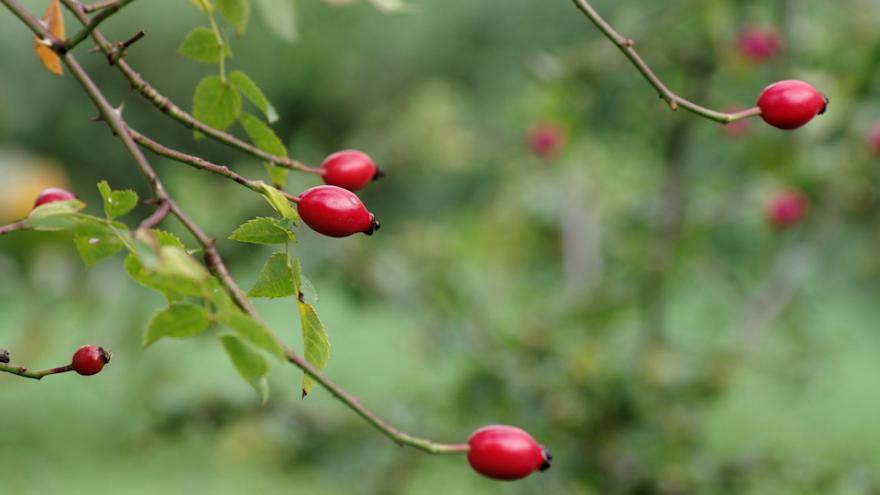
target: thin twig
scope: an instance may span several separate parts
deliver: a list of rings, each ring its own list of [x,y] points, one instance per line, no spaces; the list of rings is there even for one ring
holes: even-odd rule
[[[132,137],[137,143],[159,155],[169,158],[197,169],[204,170],[223,176],[258,193],[262,192],[262,183],[259,181],[248,179],[230,169],[229,167],[213,163],[200,157],[182,152],[165,146],[149,138],[133,129],[129,128],[129,132]],[[279,191],[290,201],[296,203],[300,200],[298,197],[283,191]]]
[[[680,107],[711,120],[724,124],[760,115],[760,109],[756,107],[733,113],[728,113],[712,110],[685,99],[670,90],[665,84],[653,71],[634,48],[635,44],[634,40],[625,37],[620,34],[606,21],[600,16],[587,0],[572,0],[579,10],[610,40],[617,46],[643,76],[657,91],[673,111]]]
[[[220,280],[238,306],[256,319],[261,320],[250,302],[228,271],[212,240],[185,214],[166,191],[158,176],[135,142],[122,119],[71,53],[64,53],[62,60],[72,74],[96,105],[104,121],[109,125],[146,177],[158,201],[164,201],[168,203],[172,212],[199,242],[205,250],[205,257],[208,267]],[[282,345],[288,361],[299,368],[352,410],[396,443],[413,447],[432,454],[460,454],[469,451],[469,446],[465,444],[441,444],[407,434],[391,426],[366,407],[354,396],[331,380],[301,356],[275,336],[276,340]],[[19,16],[32,31],[39,36],[45,35],[46,29],[31,16]],[[16,0],[0,0],[9,10],[27,12]]]
[[[115,48],[98,30],[94,30],[91,34],[97,45],[106,56],[111,64],[115,64],[128,80],[131,86],[160,110],[188,128],[202,133],[213,139],[275,165],[315,175],[322,175],[321,169],[308,166],[302,162],[290,158],[269,153],[240,139],[233,135],[209,126],[197,119],[174,103],[168,98],[161,94],[124,60],[114,60]],[[61,0],[64,5],[85,25],[90,22],[89,19],[74,0]]]
[[[105,20],[133,1],[134,0],[120,0],[104,6],[100,12],[90,19],[88,23],[85,23],[83,28],[72,37],[65,41],[64,48],[61,52],[72,50],[83,41]]]
[[[89,13],[110,7],[112,7],[119,3],[120,0],[102,0],[104,1],[99,1],[89,4],[82,4],[82,8],[84,12]]]
[[[166,200],[160,200],[157,209],[148,217],[141,222],[137,230],[148,230],[153,228],[163,221],[168,216],[171,211],[171,204]]]
[[[0,363],[0,372],[8,373],[31,379],[40,380],[46,376],[72,371],[74,367],[70,364],[59,367],[47,369],[31,371],[27,367],[10,364]]]

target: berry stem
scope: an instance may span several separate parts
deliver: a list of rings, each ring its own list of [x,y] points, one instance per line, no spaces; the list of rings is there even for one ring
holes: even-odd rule
[[[128,80],[132,88],[137,91],[161,111],[188,128],[201,133],[217,141],[278,166],[315,175],[321,175],[320,169],[308,166],[302,162],[287,157],[275,155],[262,150],[226,132],[213,128],[198,120],[178,106],[167,97],[161,94],[124,60],[114,60],[115,48],[99,30],[95,29],[91,33],[92,38],[100,49],[107,57],[111,65],[115,65]],[[90,22],[79,3],[74,0],[60,0],[84,25]]]
[[[0,363],[0,372],[4,372],[31,379],[40,380],[46,376],[68,372],[73,370],[72,364],[69,364],[64,366],[40,370],[31,371],[27,367],[18,365],[10,364]]]
[[[714,110],[704,107],[679,96],[668,88],[662,80],[658,77],[635,49],[635,41],[621,35],[604,19],[597,12],[587,0],[572,0],[575,5],[603,34],[617,46],[643,76],[657,91],[662,99],[666,101],[670,108],[675,112],[679,107],[713,121],[725,124],[760,115],[760,110],[755,108],[733,113],[727,113]]]
[[[238,306],[258,321],[262,320],[244,293],[229,273],[212,239],[185,214],[165,189],[157,174],[138,146],[122,117],[112,106],[101,91],[71,53],[64,53],[61,57],[66,67],[95,104],[103,119],[121,141],[147,179],[155,196],[155,201],[167,203],[170,211],[204,248],[206,265],[218,278]],[[288,361],[299,368],[366,421],[400,445],[407,445],[432,454],[460,454],[468,452],[469,446],[462,444],[444,444],[413,436],[396,429],[362,404],[356,397],[334,382],[282,341],[278,336],[273,334],[274,339],[283,347]],[[17,0],[0,0],[5,5],[11,10],[38,36],[49,34],[45,27],[20,5]],[[17,374],[32,373],[21,367],[12,367],[10,372]],[[71,0],[62,0],[72,6]],[[57,368],[55,374],[63,368]]]

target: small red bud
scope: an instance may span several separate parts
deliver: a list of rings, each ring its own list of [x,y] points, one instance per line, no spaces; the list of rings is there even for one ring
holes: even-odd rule
[[[53,202],[70,200],[76,198],[74,194],[64,189],[58,188],[49,188],[42,191],[38,196],[34,204],[34,208],[41,206],[41,205]]]

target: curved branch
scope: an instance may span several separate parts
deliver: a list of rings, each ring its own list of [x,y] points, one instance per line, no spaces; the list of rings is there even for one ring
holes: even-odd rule
[[[73,370],[73,366],[70,364],[63,366],[54,368],[31,371],[27,367],[13,364],[0,363],[0,372],[8,373],[31,379],[40,380],[45,377],[51,375],[68,372]]]
[[[117,12],[122,8],[134,0],[118,0],[103,6],[99,13],[89,20],[80,31],[66,41],[64,45],[64,51],[72,50],[83,41],[105,20]]]
[[[670,108],[674,111],[680,107],[693,113],[714,121],[725,124],[752,117],[759,116],[761,112],[757,106],[739,112],[727,113],[714,110],[701,106],[678,95],[669,89],[665,84],[653,71],[634,48],[635,41],[621,35],[606,21],[596,11],[587,0],[572,0],[578,9],[610,40],[617,46],[643,76],[657,91],[662,99],[666,101]]]

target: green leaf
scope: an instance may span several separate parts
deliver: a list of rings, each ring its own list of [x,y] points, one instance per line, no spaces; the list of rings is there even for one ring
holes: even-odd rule
[[[284,167],[273,165],[272,163],[266,162],[265,164],[267,172],[271,181],[274,186],[279,187],[284,187],[287,181],[290,171],[290,170]]]
[[[137,282],[146,287],[157,291],[161,293],[171,302],[175,302],[181,300],[184,295],[195,296],[201,296],[203,293],[203,284],[184,277],[169,275],[164,275],[152,270],[147,269],[141,259],[131,252],[126,258],[124,263],[124,267],[129,276]]]
[[[165,337],[180,339],[188,338],[202,333],[208,328],[211,322],[211,315],[202,307],[190,304],[173,304],[155,314],[149,322],[144,338],[144,346],[148,347],[158,340]]]
[[[233,26],[239,35],[244,34],[247,28],[250,16],[250,0],[218,0],[218,6],[221,13]]]
[[[268,384],[266,378],[268,372],[269,366],[263,355],[235,335],[226,334],[221,336],[221,341],[226,352],[237,371],[257,392],[261,398],[264,405],[268,399]]]
[[[284,350],[269,328],[249,315],[242,312],[236,308],[220,313],[218,319],[224,325],[236,331],[239,336],[260,348],[267,351],[283,361],[287,358]]]
[[[242,101],[238,91],[227,82],[222,81],[218,75],[210,75],[203,78],[196,88],[193,103],[193,114],[195,118],[216,129],[225,130],[236,120],[241,112]]]
[[[100,261],[113,255],[123,248],[124,244],[115,232],[105,225],[90,225],[86,228],[79,228],[74,236],[74,242],[78,252],[83,262],[87,268],[91,268]]]
[[[257,217],[239,226],[229,238],[240,242],[271,245],[272,244],[283,244],[295,239],[293,232],[283,224],[281,220],[273,217]]]
[[[297,287],[300,299],[304,302],[310,304],[314,304],[319,300],[317,291],[313,284],[303,273],[300,261],[297,259],[293,261],[292,266]]]
[[[293,209],[287,198],[277,189],[264,183],[260,183],[260,190],[266,200],[282,217],[295,223],[299,221],[299,215]]]
[[[276,110],[268,100],[263,92],[251,78],[241,71],[236,70],[231,72],[227,78],[240,93],[264,113],[269,123],[275,123],[279,118]]]
[[[254,0],[255,5],[269,31],[287,42],[294,42],[298,37],[298,32],[295,12],[292,0]]]
[[[175,246],[185,250],[185,246],[181,240],[174,234],[163,230],[157,229],[150,229],[156,236],[160,246]]]
[[[208,64],[217,64],[226,54],[215,33],[211,29],[204,27],[198,27],[189,32],[179,46],[177,52],[181,55],[189,58],[197,62]]]
[[[241,123],[252,142],[259,148],[271,154],[278,156],[287,157],[288,153],[286,148],[280,139],[270,127],[257,117],[246,112],[242,112],[239,118]]]
[[[105,215],[110,219],[125,215],[135,208],[138,202],[138,196],[133,190],[119,190],[115,191],[111,189],[107,181],[102,181],[97,185],[103,199]]]
[[[81,215],[77,213],[86,207],[86,204],[76,198],[71,200],[59,201],[44,204],[32,210],[24,222],[28,228],[38,230],[55,230],[71,228],[77,225],[85,218],[93,218],[100,222],[100,219],[86,215]]]
[[[158,251],[158,259],[156,267],[156,272],[162,275],[168,276],[179,277],[193,281],[197,283],[201,286],[208,280],[210,276],[207,270],[203,265],[199,263],[182,248],[175,246],[161,246]]]
[[[323,324],[313,306],[302,302],[298,302],[301,323],[302,327],[304,343],[304,355],[307,361],[320,370],[324,369],[329,359],[330,345],[327,333]],[[302,391],[304,397],[310,392],[316,382],[310,376],[305,375],[303,380]]]
[[[283,253],[275,253],[268,260],[263,267],[255,284],[248,294],[252,297],[280,298],[298,295],[295,276],[287,254]]]

